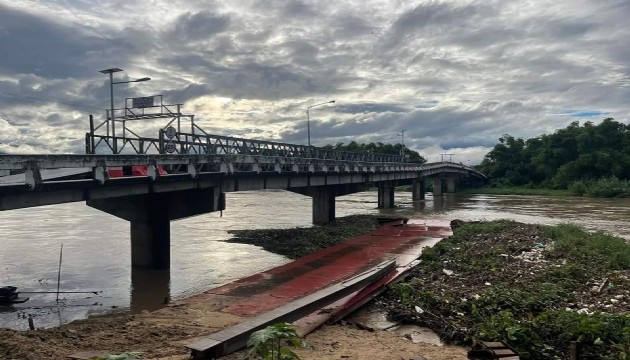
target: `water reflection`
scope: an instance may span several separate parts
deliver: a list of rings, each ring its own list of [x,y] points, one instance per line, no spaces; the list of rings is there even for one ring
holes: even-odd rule
[[[152,311],[161,308],[170,301],[170,270],[158,270],[135,267],[131,268],[131,281],[130,310],[134,313],[138,313],[144,310]]]

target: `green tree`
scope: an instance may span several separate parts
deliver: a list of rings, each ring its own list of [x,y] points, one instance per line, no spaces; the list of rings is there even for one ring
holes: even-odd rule
[[[529,184],[557,188],[566,188],[575,181],[613,177],[623,180],[630,179],[630,127],[611,118],[607,118],[597,125],[587,120],[581,127],[578,121],[573,122],[568,126],[553,133],[525,140],[507,134],[500,138],[498,144],[486,155],[478,168],[488,176],[494,184],[502,186],[524,185]]]
[[[425,163],[426,159],[417,152],[409,149],[401,144],[387,144],[380,142],[364,144],[352,141],[347,145],[342,144],[344,143],[331,144],[323,146],[323,148],[331,149],[341,151],[358,152],[380,154],[398,155],[403,154],[405,155],[406,161],[416,163]]]

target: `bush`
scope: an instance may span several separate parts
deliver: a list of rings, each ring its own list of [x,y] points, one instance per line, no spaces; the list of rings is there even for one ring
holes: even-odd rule
[[[630,197],[630,181],[626,180],[621,180],[613,176],[614,177],[603,178],[596,180],[581,180],[571,183],[568,187],[569,191],[574,195],[578,196],[601,197]]]
[[[294,326],[288,323],[281,322],[269,326],[263,329],[252,333],[248,340],[247,345],[250,349],[246,355],[246,359],[251,359],[260,358],[264,360],[299,360],[299,356],[285,346],[304,346],[304,344],[297,334]]]

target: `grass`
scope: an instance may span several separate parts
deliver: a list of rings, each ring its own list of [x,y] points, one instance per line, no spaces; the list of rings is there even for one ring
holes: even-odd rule
[[[549,255],[568,259],[572,263],[576,265],[587,265],[592,268],[613,270],[624,269],[630,269],[630,245],[623,239],[602,232],[588,233],[578,226],[569,224],[562,224],[557,226],[547,228],[546,234],[555,242]]]
[[[524,187],[482,187],[480,188],[472,188],[464,189],[457,192],[464,194],[474,194],[497,195],[522,195],[545,196],[569,196],[573,195],[570,190],[562,189],[532,188]]]

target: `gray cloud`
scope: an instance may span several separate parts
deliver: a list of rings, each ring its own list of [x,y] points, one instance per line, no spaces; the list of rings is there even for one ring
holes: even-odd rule
[[[491,147],[504,132],[526,138],[563,127],[576,118],[560,115],[574,108],[583,113],[602,113],[626,122],[630,119],[630,34],[624,25],[630,15],[630,6],[627,0],[537,0],[523,3],[494,0],[429,0],[416,2],[367,0],[335,2],[258,0],[233,2],[161,1],[104,1],[94,4],[57,1],[33,4],[27,8],[18,2],[0,1],[0,152],[80,152],[89,112],[101,117],[109,99],[109,81],[97,70],[115,66],[127,70],[115,76],[119,80],[150,75],[152,82],[115,86],[116,104],[126,97],[164,93],[165,102],[181,102],[208,131],[300,143],[306,143],[305,107],[335,98],[334,106],[314,110],[310,119],[314,144],[356,141],[400,142],[399,132],[404,129],[406,146],[419,150],[455,149],[479,157],[483,149]],[[159,123],[145,124],[149,133]]]
[[[179,16],[174,22],[171,29],[165,34],[168,37],[172,38],[172,41],[183,42],[206,40],[219,33],[227,29],[230,24],[230,18],[226,16],[218,16],[206,11],[192,14],[188,12]]]

